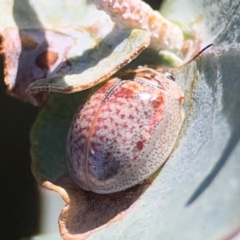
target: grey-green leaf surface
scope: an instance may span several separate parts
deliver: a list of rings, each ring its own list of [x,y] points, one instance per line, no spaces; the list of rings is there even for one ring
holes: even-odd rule
[[[41,110],[32,128],[30,137],[31,143],[31,147],[32,169],[35,176],[38,181],[41,182],[48,180],[54,182],[58,179],[58,177],[64,174],[66,170],[65,158],[66,138],[69,126],[74,113],[79,105],[87,98],[89,91],[69,95],[65,95],[57,93],[51,94],[46,103]]]
[[[239,44],[240,34],[238,30],[240,15],[239,1],[229,1],[225,0],[219,1],[172,1],[168,0],[162,11],[172,19],[189,22],[194,21],[201,15],[202,19],[198,24],[199,34],[202,34],[203,44],[213,42],[214,47],[203,55],[199,61],[192,63],[185,69],[177,75],[177,80],[184,90],[186,97],[186,110],[187,116],[179,143],[173,154],[155,180],[124,218],[90,235],[89,239],[93,240],[128,239],[134,240],[145,239],[157,240],[162,239],[192,239],[196,240],[209,239],[225,239],[240,227],[240,144],[240,78],[240,70],[239,66],[240,56],[240,49]]]
[[[237,27],[240,23],[240,14],[239,1],[202,1],[196,2],[180,1],[166,1],[165,10],[170,12],[169,16],[179,20],[184,14],[184,20],[192,21],[201,14],[203,19],[198,26],[206,43],[213,41],[214,47],[197,62],[195,76],[187,68],[183,74],[178,74],[178,81],[183,85],[197,77],[194,88],[192,111],[188,118],[185,134],[182,138],[178,147],[171,158],[166,164],[154,182],[137,203],[132,211],[121,221],[114,223],[106,229],[90,236],[89,240],[102,239],[106,240],[111,239],[114,234],[114,239],[150,239],[154,240],[163,239],[225,239],[240,227],[240,144],[239,140],[240,136],[240,72],[239,68],[240,54],[239,42],[240,36]],[[179,12],[179,5],[183,10]]]

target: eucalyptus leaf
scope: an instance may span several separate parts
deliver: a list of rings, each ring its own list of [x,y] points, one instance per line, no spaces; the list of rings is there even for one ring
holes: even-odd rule
[[[89,93],[88,91],[80,93],[69,95],[56,94],[51,94],[46,103],[39,113],[37,118],[32,128],[30,136],[31,146],[32,170],[36,178],[41,182],[48,180],[54,182],[62,175],[66,172],[65,155],[66,141],[66,137],[71,120],[76,109],[86,98]]]
[[[99,11],[93,6],[89,6],[83,1],[58,1],[50,0],[46,2],[37,0],[26,0],[18,1],[12,0],[8,1],[4,0],[0,0],[0,27],[1,49],[4,59],[4,71],[5,75],[4,79],[8,93],[25,102],[29,102],[34,105],[40,105],[47,98],[47,93],[26,94],[26,90],[29,84],[38,79],[51,77],[68,72],[71,68],[71,63],[69,59],[75,59],[80,56],[87,50],[96,47],[113,29],[114,24],[109,17],[103,12]]]
[[[139,55],[145,48],[147,48],[150,42],[149,34],[145,31],[139,30],[135,30],[115,29],[104,39],[99,44],[96,48],[84,52],[83,55],[74,59],[69,59],[72,66],[70,71],[65,75],[45,79],[37,80],[28,87],[27,92],[32,93],[42,91],[46,91],[67,93],[71,93],[84,90],[92,87],[102,82],[108,78]]]
[[[240,14],[239,1],[209,1],[205,0],[198,2],[180,0],[176,1],[168,0],[162,10],[164,14],[178,21],[193,21],[201,17],[197,25],[200,30],[203,45],[213,41],[214,47],[203,55],[199,61],[192,63],[176,75],[176,81],[180,84],[184,91],[186,99],[186,120],[177,146],[174,152],[154,181],[121,219],[91,233],[87,238],[92,240],[129,239],[133,240],[146,239],[156,240],[163,239],[230,239],[231,234],[239,230],[240,214],[240,180],[239,176],[240,170],[240,84],[239,78],[240,74],[239,65],[240,57],[239,42],[240,36],[237,28],[240,24]],[[35,168],[35,174],[41,181],[46,179],[54,182],[61,176],[65,174],[64,158],[65,154],[64,145],[67,125],[77,105],[81,103],[81,96],[73,101],[68,101],[65,97],[53,95],[49,103],[50,109],[56,106],[60,111],[53,111],[54,117],[51,112],[47,110],[48,102],[41,112],[32,132],[32,142],[39,138],[39,145],[33,145],[32,151],[35,155],[34,160],[39,162],[42,167]],[[52,172],[48,173],[50,157],[54,153],[58,155],[59,163],[55,162],[56,166],[51,166]],[[60,142],[61,146],[49,147],[54,140]],[[57,125],[61,120],[61,114],[67,115],[66,120],[62,121],[62,125]],[[53,131],[47,126],[54,126]]]

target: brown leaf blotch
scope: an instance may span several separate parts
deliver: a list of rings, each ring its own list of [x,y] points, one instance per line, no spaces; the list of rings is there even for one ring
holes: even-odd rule
[[[58,53],[49,51],[46,51],[42,52],[42,53],[37,56],[39,57],[37,57],[35,62],[38,67],[44,70],[49,70],[54,64],[56,62],[58,58]]]

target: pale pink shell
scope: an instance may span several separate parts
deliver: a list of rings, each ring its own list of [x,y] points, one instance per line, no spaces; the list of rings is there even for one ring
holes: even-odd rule
[[[69,132],[67,142],[67,160],[69,172],[73,179],[79,186],[85,190],[103,194],[117,192],[132,187],[147,178],[159,168],[167,159],[172,151],[179,133],[184,118],[182,109],[183,95],[178,85],[173,81],[168,79],[169,74],[161,73],[157,73],[148,69],[138,70],[134,72],[135,76],[133,80],[125,80],[115,78],[109,81],[94,94],[84,105],[79,108],[74,117]],[[127,77],[130,79],[131,74]]]

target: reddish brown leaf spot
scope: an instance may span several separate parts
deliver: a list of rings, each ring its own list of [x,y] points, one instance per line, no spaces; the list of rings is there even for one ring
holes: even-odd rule
[[[38,57],[36,59],[36,65],[40,68],[44,70],[49,70],[53,64],[57,61],[58,57],[58,53],[49,51],[45,51],[38,55]]]

